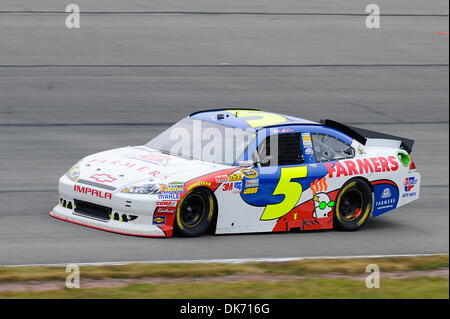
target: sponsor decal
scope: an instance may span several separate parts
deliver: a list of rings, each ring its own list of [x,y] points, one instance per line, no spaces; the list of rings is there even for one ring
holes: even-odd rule
[[[399,169],[399,165],[394,155],[387,157],[374,157],[368,158],[338,161],[334,163],[324,163],[328,171],[328,178],[340,177],[341,175],[346,176],[358,175],[362,174],[395,171]]]
[[[391,192],[389,188],[385,188],[382,193],[381,198],[386,199],[384,198],[388,198],[392,196]]]
[[[274,128],[271,130],[271,134],[282,133],[286,133],[293,132],[294,130],[290,128]]]
[[[402,152],[398,152],[397,155],[400,162],[404,167],[408,167],[409,166],[411,161],[411,157],[406,153]]]
[[[90,179],[92,179],[98,182],[103,183],[108,183],[113,182],[117,180],[117,178],[115,178],[108,174],[95,174],[91,176],[90,175]]]
[[[328,194],[326,193],[316,193],[313,198],[314,206],[313,217],[316,218],[328,218],[330,213],[332,212],[334,205],[335,207],[335,202],[331,200]]]
[[[258,189],[258,187],[252,187],[244,189],[243,193],[246,194],[253,194],[257,193]]]
[[[360,154],[366,154],[366,153],[363,147],[359,145],[357,147],[357,152]]]
[[[414,177],[409,177],[405,178],[404,185],[405,192],[410,192],[413,187],[417,184],[418,180],[418,179],[413,176]]]
[[[222,183],[227,182],[229,181],[229,177],[226,175],[218,175],[220,176],[216,176],[215,179],[216,183]]]
[[[226,183],[224,183],[222,187],[222,191],[229,191],[233,190],[234,183],[230,182]]]
[[[305,148],[305,154],[310,155],[312,155],[314,152],[312,148],[313,147],[307,147],[309,148]]]
[[[158,194],[158,199],[161,200],[179,200],[180,198],[180,194],[176,193],[175,194],[171,193],[163,194]]]
[[[234,182],[234,191],[232,192],[236,193],[240,193],[242,189],[242,181],[237,181],[239,182]]]
[[[409,177],[405,178],[404,185],[405,192],[407,192],[402,195],[403,198],[408,197],[412,197],[417,196],[417,192],[412,192],[410,191],[414,188],[418,181],[418,179],[413,176],[414,177]]]
[[[395,208],[396,200],[395,198],[391,198],[389,199],[385,199],[377,201],[376,201],[375,205],[377,209],[381,209],[390,208],[392,209]]]
[[[173,207],[177,206],[177,201],[172,201],[166,200],[168,201],[157,201],[156,204],[158,206],[169,207]]]
[[[153,224],[156,225],[165,225],[166,220],[166,216],[154,216],[153,219]]]
[[[167,185],[163,185],[162,188],[162,192],[165,193],[184,193],[185,191],[185,187],[184,183],[180,182],[172,182]]]
[[[233,193],[238,193],[241,191],[242,187],[242,181],[238,181],[240,182],[232,182],[224,183],[222,187],[222,191],[232,191],[233,189]]]
[[[245,182],[245,186],[246,188],[249,187],[258,187],[259,185],[259,179],[247,179]]]
[[[237,173],[233,174],[231,174],[228,176],[228,180],[231,182],[237,181],[241,181],[243,178],[241,174]]]
[[[326,182],[326,177],[324,177],[319,180],[320,179],[315,179],[310,185],[311,190],[314,196],[317,192],[322,192],[327,190],[328,186]]]
[[[302,138],[303,144],[305,148],[312,147],[312,142],[311,137],[309,133],[303,133],[301,134]]]
[[[397,187],[394,182],[389,181],[385,181],[387,182],[382,182],[378,184],[373,185],[374,191],[374,195],[375,201],[373,211],[373,216],[375,217],[396,208],[397,204],[398,204],[399,192]]]
[[[175,213],[176,208],[174,207],[158,207],[157,210],[158,213]]]
[[[74,185],[74,192],[76,192],[93,196],[94,197],[102,198],[111,200],[112,198],[112,194],[108,192],[104,192],[100,190],[98,190],[88,187],[78,185]]]
[[[258,177],[258,172],[256,170],[249,168],[244,168],[240,170],[241,174],[248,178],[254,178]]]
[[[316,179],[310,184],[310,188],[312,192],[313,196],[314,209],[313,214],[313,218],[327,218],[331,216],[330,213],[332,212],[335,205],[335,201],[332,201],[329,196],[327,192],[328,186],[326,180],[326,176],[320,179]]]

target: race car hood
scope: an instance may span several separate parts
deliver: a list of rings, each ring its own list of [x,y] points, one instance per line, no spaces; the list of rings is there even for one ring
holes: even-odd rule
[[[130,146],[126,147],[110,150],[94,154],[86,157],[78,163],[80,170],[80,175],[77,182],[95,186],[99,184],[111,186],[110,188],[119,189],[135,183],[150,181],[158,183],[185,182],[193,178],[207,174],[212,172],[231,167],[228,166],[163,154],[159,151],[151,149],[145,146]]]

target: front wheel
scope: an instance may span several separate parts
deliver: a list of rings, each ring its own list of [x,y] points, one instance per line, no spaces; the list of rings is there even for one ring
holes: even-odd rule
[[[370,187],[366,181],[358,178],[349,181],[344,184],[339,193],[336,200],[335,211],[333,219],[334,219],[334,226],[338,229],[351,231],[359,229],[366,222],[372,208],[372,192]]]
[[[177,208],[176,219],[176,232],[182,236],[195,237],[203,234],[210,228],[214,214],[214,199],[211,191],[200,189],[193,189],[182,198]]]

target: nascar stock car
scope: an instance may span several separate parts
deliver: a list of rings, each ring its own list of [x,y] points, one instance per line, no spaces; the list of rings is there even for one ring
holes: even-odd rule
[[[216,234],[288,231],[294,229],[306,230],[327,229],[355,230],[364,225],[370,216],[376,217],[419,198],[420,175],[411,156],[413,140],[348,126],[332,120],[316,122],[290,116],[253,109],[222,109],[196,112],[176,123],[144,145],[125,147],[101,152],[85,157],[59,179],[59,202],[49,214],[55,218],[103,230],[130,235],[154,237],[169,237],[175,234],[183,236],[197,236],[209,231]]]

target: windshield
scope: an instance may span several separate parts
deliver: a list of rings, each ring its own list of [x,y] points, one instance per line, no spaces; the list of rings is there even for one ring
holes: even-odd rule
[[[227,165],[236,165],[238,160],[242,157],[246,149],[254,139],[255,134],[245,130],[222,125],[218,123],[211,122],[193,119],[188,117],[178,122],[147,143],[146,146],[160,151],[166,154],[179,156],[215,163]]]

